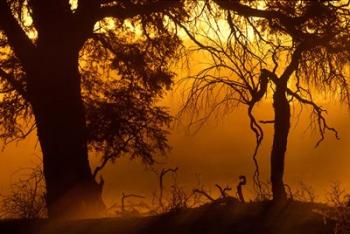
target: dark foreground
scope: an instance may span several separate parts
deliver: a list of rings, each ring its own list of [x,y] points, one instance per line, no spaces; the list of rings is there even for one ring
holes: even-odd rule
[[[249,203],[245,204],[239,203],[225,203],[209,204],[198,208],[176,211],[157,216],[134,218],[112,218],[72,221],[66,222],[50,222],[47,220],[34,221],[24,220],[18,220],[4,221],[0,222],[0,233],[3,234],[28,234],[81,234],[85,233],[92,234],[96,233],[101,234],[187,234],[191,233],[208,234],[274,234],[316,234],[333,233],[334,224],[329,221],[325,222],[325,220],[316,210],[320,211],[327,208],[324,206],[311,203],[289,202],[283,205],[273,205],[269,202],[262,203]]]

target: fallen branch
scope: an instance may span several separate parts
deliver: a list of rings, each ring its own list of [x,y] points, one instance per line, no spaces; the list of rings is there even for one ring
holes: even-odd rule
[[[209,194],[202,190],[198,189],[193,189],[193,193],[197,193],[202,195],[212,202],[216,201],[215,200],[215,199],[210,196]]]
[[[134,194],[126,194],[122,193],[121,202],[121,208],[122,212],[125,212],[125,200],[128,198],[134,197],[135,198],[140,198],[144,199],[145,197],[140,195]]]
[[[226,198],[228,196],[226,192],[229,191],[233,190],[232,189],[231,187],[227,186],[223,188],[220,186],[220,185],[216,184],[215,185],[219,190],[221,194],[222,199],[223,198]]]

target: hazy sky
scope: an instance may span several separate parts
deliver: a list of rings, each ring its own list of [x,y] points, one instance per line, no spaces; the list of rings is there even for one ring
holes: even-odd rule
[[[156,168],[179,166],[178,183],[182,185],[189,191],[197,185],[199,176],[202,184],[214,191],[214,184],[228,184],[235,188],[239,175],[246,175],[248,180],[248,193],[253,194],[252,185],[252,177],[254,170],[253,162],[251,157],[255,144],[255,137],[250,129],[245,107],[233,109],[231,113],[220,119],[212,119],[195,134],[189,134],[185,128],[186,121],[182,124],[177,124],[171,130],[169,140],[172,150],[166,157],[157,159],[161,162]],[[295,189],[300,181],[312,186],[319,195],[324,195],[327,188],[333,181],[339,181],[346,187],[350,187],[350,131],[350,114],[348,108],[331,101],[323,100],[321,104],[329,110],[327,117],[330,125],[335,127],[339,132],[341,140],[336,140],[332,134],[327,133],[325,141],[317,148],[314,147],[319,138],[318,131],[309,129],[310,117],[310,110],[305,108],[298,121],[294,113],[286,157],[285,176],[285,182]],[[124,157],[104,169],[105,186],[104,199],[109,204],[119,199],[122,192],[139,194],[151,197],[158,185],[158,178],[152,170],[148,169],[138,160],[131,161]],[[15,182],[21,168],[32,167],[40,161],[40,148],[34,133],[29,138],[17,144],[13,143],[6,147],[4,151],[0,152],[0,193],[6,193],[11,183]],[[264,125],[265,138],[260,149],[258,157],[261,171],[261,180],[269,181],[269,163],[273,132],[272,125]],[[165,98],[164,105],[168,106],[172,113],[176,114],[181,103],[179,94],[173,90]],[[258,119],[273,120],[272,103],[266,102],[259,105],[255,112]],[[96,162],[97,158],[90,154],[91,161]],[[171,178],[167,178],[167,184],[171,183]],[[197,69],[193,65],[192,69]]]
[[[254,169],[251,154],[253,150],[255,138],[249,128],[245,108],[235,109],[235,110],[224,118],[210,121],[198,132],[194,135],[188,134],[184,126],[179,125],[172,130],[169,139],[173,149],[166,158],[157,158],[164,163],[157,165],[157,168],[178,166],[180,169],[178,175],[178,183],[189,191],[197,185],[198,174],[202,182],[207,188],[215,192],[214,183],[236,187],[238,175],[246,175],[251,186]],[[340,134],[340,140],[335,140],[333,135],[327,133],[325,141],[317,148],[313,148],[319,137],[316,131],[307,130],[309,118],[309,110],[305,109],[298,122],[293,118],[286,159],[286,171],[285,182],[295,188],[300,181],[312,186],[319,195],[324,194],[328,186],[334,181],[340,181],[345,187],[350,187],[350,164],[349,149],[350,136],[349,132],[350,124],[349,119],[350,115],[346,106],[326,102],[324,106],[329,109],[328,117],[329,123],[338,129]],[[103,173],[106,182],[105,187],[104,198],[108,204],[120,199],[121,192],[142,194],[150,198],[157,187],[158,180],[155,174],[149,169],[145,168],[138,159],[131,161],[126,158],[121,158],[113,165],[106,167]],[[20,168],[30,167],[37,163],[40,157],[39,146],[35,147],[36,141],[34,133],[30,138],[17,144],[12,144],[6,147],[0,154],[0,193],[6,192],[10,184],[15,181]],[[269,156],[271,147],[272,131],[272,126],[268,124],[265,128],[265,140],[258,156],[262,174],[261,179],[268,181],[269,169]],[[263,103],[257,108],[256,113],[261,119],[272,119],[271,103]],[[178,96],[171,93],[167,97],[165,103],[172,107],[178,106]],[[252,187],[248,187],[248,193],[252,194]],[[96,160],[96,156],[91,155],[91,160]],[[168,185],[171,181],[170,176],[167,180]]]

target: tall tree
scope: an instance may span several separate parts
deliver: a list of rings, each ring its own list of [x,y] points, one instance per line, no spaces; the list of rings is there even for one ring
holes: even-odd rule
[[[302,105],[311,106],[321,138],[317,145],[324,139],[324,135],[327,130],[334,132],[337,138],[337,132],[327,124],[322,107],[314,101],[313,96],[316,92],[327,92],[349,103],[349,90],[346,67],[349,63],[349,30],[350,10],[349,3],[330,1],[229,1],[213,0],[203,4],[199,14],[205,14],[206,22],[198,23],[199,16],[195,17],[186,25],[178,23],[187,33],[195,46],[195,50],[206,52],[211,63],[198,73],[190,77],[193,81],[188,100],[185,107],[197,106],[203,103],[208,107],[207,102],[212,104],[208,114],[212,114],[214,109],[222,107],[226,110],[242,103],[247,106],[251,129],[255,133],[257,142],[253,156],[257,168],[254,176],[256,183],[260,189],[259,171],[256,159],[258,150],[263,138],[263,132],[262,123],[271,123],[274,127],[274,132],[271,156],[271,178],[273,199],[278,201],[287,199],[283,181],[284,165],[291,119],[291,102],[298,102]],[[253,110],[256,104],[262,100],[264,96],[273,99],[274,120],[259,121],[254,117]]]
[[[135,156],[141,156],[147,162],[153,162],[152,154],[158,150],[163,151],[167,148],[165,132],[161,127],[169,122],[169,117],[165,110],[154,105],[156,100],[162,92],[163,88],[171,85],[172,74],[168,69],[169,61],[180,42],[175,33],[168,26],[169,22],[164,16],[168,14],[180,19],[186,15],[181,1],[145,0],[122,1],[112,0],[80,0],[76,1],[62,0],[5,0],[0,2],[0,54],[1,100],[0,104],[2,137],[7,141],[25,137],[36,128],[43,156],[43,164],[47,193],[48,217],[72,217],[84,215],[89,216],[102,209],[101,189],[93,177],[108,160],[112,160],[124,152],[128,152]],[[88,159],[88,142],[92,149],[103,152],[102,165],[92,174]]]

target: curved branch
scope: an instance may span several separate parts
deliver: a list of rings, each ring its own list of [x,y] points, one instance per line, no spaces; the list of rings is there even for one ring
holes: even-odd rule
[[[255,133],[256,139],[256,143],[253,154],[252,156],[255,168],[254,175],[253,174],[254,183],[257,187],[258,191],[260,192],[262,191],[260,179],[260,172],[259,165],[257,159],[258,151],[264,137],[264,133],[261,127],[257,122],[252,112],[255,103],[253,104],[251,104],[248,109],[248,116],[250,120],[250,126],[251,130]]]
[[[259,150],[261,144],[264,137],[264,133],[263,130],[256,120],[253,114],[253,109],[256,103],[260,101],[267,91],[268,80],[269,74],[266,69],[262,69],[261,72],[259,79],[260,86],[259,90],[256,91],[252,93],[252,101],[247,105],[249,105],[248,110],[248,116],[250,120],[250,126],[251,130],[255,133],[256,139],[256,145],[252,156],[255,167],[254,176],[253,174],[254,183],[257,187],[260,194],[262,192],[262,188],[260,178],[260,172],[259,165],[257,159],[258,150]]]
[[[313,16],[312,12],[313,10],[314,4],[311,4],[304,14],[300,16],[292,17],[275,10],[263,10],[250,7],[250,6],[239,3],[239,1],[213,0],[214,2],[224,9],[227,10],[233,11],[237,14],[246,17],[255,17],[267,19],[271,22],[274,20],[278,20],[283,27],[283,31],[284,30],[294,38],[297,38],[302,40],[314,38],[312,34],[305,33],[297,29],[297,26],[303,24]]]
[[[102,161],[100,165],[99,165],[95,168],[93,173],[92,175],[95,180],[97,175],[97,174],[105,167],[108,162],[114,158],[113,156],[115,155],[119,155],[127,145],[132,138],[131,136],[130,138],[129,138],[125,141],[123,145],[119,151],[112,155],[104,155],[103,161]]]
[[[135,198],[139,198],[144,199],[145,197],[140,195],[134,194],[126,194],[122,193],[121,204],[121,208],[122,212],[125,212],[125,201],[127,198],[131,198],[131,197]]]
[[[232,188],[228,186],[222,187],[220,185],[216,184],[215,185],[219,190],[221,194],[222,199],[223,198],[226,198],[227,196],[227,192],[232,190]]]
[[[212,202],[216,201],[215,200],[215,199],[208,194],[208,193],[203,190],[199,189],[193,189],[193,193],[197,193],[202,195]]]
[[[312,106],[313,108],[314,113],[316,113],[317,117],[317,121],[319,129],[320,137],[320,138],[316,144],[315,147],[318,147],[320,143],[324,140],[325,136],[324,135],[326,130],[333,132],[337,140],[338,139],[339,140],[340,139],[337,131],[335,128],[331,127],[328,125],[326,120],[322,113],[326,111],[323,109],[311,100],[306,99],[302,97],[288,88],[287,90],[287,94],[288,94],[295,98],[300,102],[304,104],[306,104]]]

